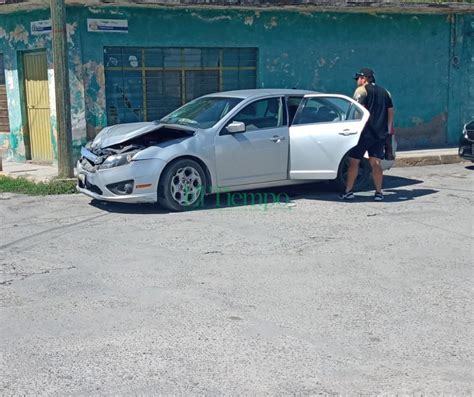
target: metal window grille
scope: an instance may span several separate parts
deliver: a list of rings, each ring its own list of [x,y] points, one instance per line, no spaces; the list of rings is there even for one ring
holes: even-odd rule
[[[256,88],[257,48],[163,48],[105,47],[104,55],[107,119],[108,125],[131,122],[157,120],[183,104],[197,97],[214,92],[241,89]]]
[[[2,53],[0,53],[0,85],[5,85],[5,77],[4,62],[4,58]]]

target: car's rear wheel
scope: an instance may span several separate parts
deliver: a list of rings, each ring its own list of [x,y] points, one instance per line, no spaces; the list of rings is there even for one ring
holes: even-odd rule
[[[205,192],[205,175],[203,170],[199,163],[191,159],[181,159],[170,164],[164,171],[160,179],[158,190],[158,201],[160,205],[173,211],[182,211],[196,208],[200,205],[202,205]]]
[[[353,190],[358,191],[367,188],[369,183],[371,179],[371,167],[368,159],[364,158],[360,161],[358,174],[354,185]],[[335,188],[341,191],[345,189],[350,160],[349,156],[346,155],[341,162],[339,168],[337,177],[334,182]]]

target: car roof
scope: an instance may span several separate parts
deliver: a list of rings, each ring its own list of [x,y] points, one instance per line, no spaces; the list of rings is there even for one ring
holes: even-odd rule
[[[241,90],[227,91],[215,93],[206,96],[219,97],[232,97],[245,99],[253,97],[257,97],[271,95],[289,95],[287,96],[296,95],[301,95],[301,96],[309,94],[317,94],[320,92],[306,90],[292,89],[270,89],[253,89]]]

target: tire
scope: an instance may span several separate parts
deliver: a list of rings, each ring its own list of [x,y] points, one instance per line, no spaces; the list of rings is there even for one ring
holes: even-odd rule
[[[158,203],[169,210],[178,212],[197,208],[203,205],[206,183],[205,174],[200,164],[193,160],[189,159],[182,159],[174,162],[167,166],[160,178],[158,189]]]
[[[368,185],[371,179],[371,167],[367,158],[363,158],[359,165],[359,171],[358,175],[354,184],[353,190],[356,191],[363,190],[368,187]],[[339,168],[337,177],[334,181],[334,185],[337,190],[341,191],[345,189],[346,185],[347,173],[349,166],[349,157],[346,155],[341,162]]]

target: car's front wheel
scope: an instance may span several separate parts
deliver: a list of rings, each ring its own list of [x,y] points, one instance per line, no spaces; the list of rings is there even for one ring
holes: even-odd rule
[[[362,190],[367,187],[371,178],[371,167],[368,159],[364,158],[359,162],[359,169],[358,174],[356,180],[354,184],[353,190],[357,191]],[[337,189],[341,191],[345,189],[346,185],[347,176],[349,167],[350,158],[346,155],[341,162],[338,172],[336,180],[334,182]]]
[[[191,159],[181,159],[170,164],[164,171],[160,179],[158,190],[158,201],[160,205],[173,211],[182,211],[196,208],[203,203],[205,191],[205,175],[203,170],[199,163]]]

